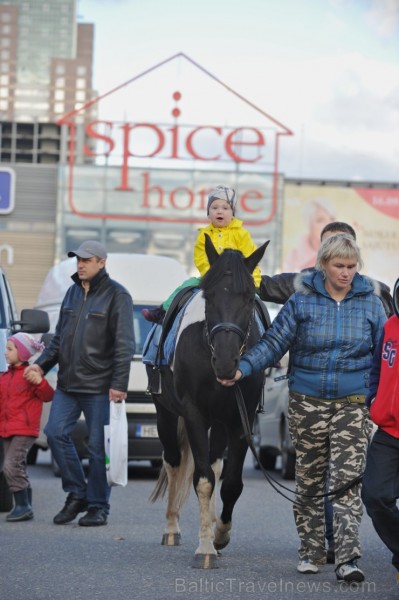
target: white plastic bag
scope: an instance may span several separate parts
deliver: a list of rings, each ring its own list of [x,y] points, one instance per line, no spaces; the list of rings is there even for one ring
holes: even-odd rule
[[[104,427],[105,449],[105,460],[108,485],[113,486],[119,485],[126,486],[128,481],[128,427],[126,414],[125,401],[118,402],[110,401],[110,424]]]

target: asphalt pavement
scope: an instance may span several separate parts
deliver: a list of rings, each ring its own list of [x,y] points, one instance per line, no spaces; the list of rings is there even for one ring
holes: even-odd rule
[[[164,524],[165,502],[149,503],[148,498],[156,482],[156,472],[146,463],[131,464],[129,468],[129,482],[126,488],[115,487],[112,492],[108,526],[88,528],[78,526],[77,521],[63,526],[55,526],[51,520],[63,505],[65,497],[60,480],[52,475],[48,453],[39,452],[38,464],[29,468],[33,491],[34,520],[21,523],[5,523],[5,513],[0,513],[0,598],[6,600],[169,600],[175,599],[252,600],[270,599],[275,600],[345,598],[352,597],[383,600],[399,599],[399,591],[389,552],[376,535],[368,517],[364,515],[361,530],[363,557],[360,564],[367,577],[363,584],[338,584],[332,564],[324,566],[317,575],[301,575],[296,572],[298,542],[290,503],[275,492],[260,472],[253,469],[251,457],[247,459],[244,469],[244,491],[236,506],[231,541],[218,559],[219,569],[200,570],[190,567],[198,540],[198,514],[196,497],[193,492],[181,516],[182,544],[171,548],[160,545]],[[292,488],[294,482],[282,482]],[[273,477],[281,481],[278,471]]]

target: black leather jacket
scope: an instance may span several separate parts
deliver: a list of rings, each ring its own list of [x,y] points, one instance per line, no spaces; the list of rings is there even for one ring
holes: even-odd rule
[[[72,276],[74,283],[67,291],[62,303],[54,337],[36,362],[46,374],[57,362],[59,366],[57,387],[65,392],[94,394],[107,393],[111,388],[120,391],[127,391],[131,360],[135,350],[133,323],[133,301],[128,291],[117,282],[111,279],[103,268],[91,281],[89,291],[86,295],[77,274]]]
[[[259,293],[262,300],[272,302],[279,304],[285,304],[289,298],[296,290],[296,286],[295,281],[302,275],[299,273],[283,273],[272,276],[263,275]],[[390,288],[384,283],[375,281],[376,292],[381,300],[388,319],[393,313],[393,300],[390,292]],[[315,269],[307,269],[308,271]]]

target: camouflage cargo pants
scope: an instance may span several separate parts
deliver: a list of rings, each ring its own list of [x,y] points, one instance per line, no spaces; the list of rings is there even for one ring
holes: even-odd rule
[[[364,405],[352,403],[348,401],[315,401],[290,393],[288,413],[290,432],[296,452],[296,503],[294,507],[294,516],[300,541],[299,556],[301,560],[307,559],[316,564],[326,563],[325,537],[324,498],[306,498],[297,494],[304,494],[312,496],[325,494],[327,477],[330,482],[330,491],[336,490],[363,473],[366,453],[372,428],[367,409]],[[332,497],[334,520],[335,559],[337,565],[360,557],[359,527],[363,510],[359,483],[336,497]]]

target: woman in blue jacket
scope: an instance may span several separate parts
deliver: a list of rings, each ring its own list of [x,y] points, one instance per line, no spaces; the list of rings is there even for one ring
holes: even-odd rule
[[[383,306],[378,294],[378,284],[357,272],[362,266],[360,251],[353,238],[345,233],[326,238],[320,247],[315,271],[303,274],[297,290],[283,307],[271,326],[254,348],[243,355],[234,380],[220,382],[225,385],[232,385],[241,378],[275,364],[290,350],[289,394],[289,420],[290,432],[296,452],[296,502],[294,506],[294,515],[300,542],[298,572],[306,574],[317,573],[320,565],[326,562],[323,496],[328,475],[332,492],[352,482],[362,474],[371,427],[364,401],[369,389],[369,374],[374,348],[378,341],[386,318]],[[336,576],[339,581],[364,581],[364,575],[357,565],[357,560],[360,556],[359,528],[362,512],[359,481],[333,497]]]

